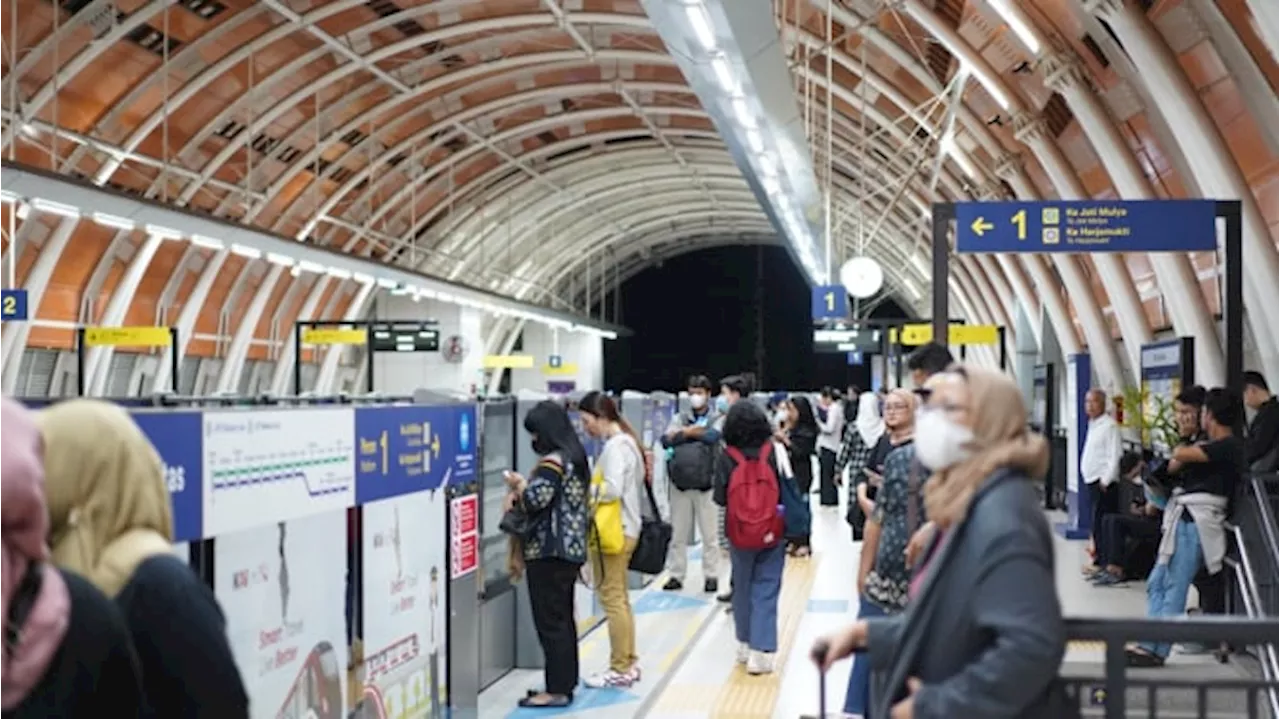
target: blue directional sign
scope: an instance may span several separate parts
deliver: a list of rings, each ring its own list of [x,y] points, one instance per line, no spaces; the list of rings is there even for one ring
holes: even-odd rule
[[[822,321],[834,319],[844,319],[849,315],[848,295],[844,287],[839,285],[814,286],[812,297],[812,320],[817,321]]]
[[[164,475],[171,502],[175,541],[195,541],[203,538],[203,504],[204,500],[203,471],[204,466],[202,416],[199,412],[137,412],[132,415],[134,421],[151,442],[164,463]]]
[[[28,294],[26,289],[6,289],[0,291],[0,321],[28,321]]]
[[[957,252],[992,253],[1186,252],[1215,250],[1218,246],[1215,219],[1216,202],[1209,200],[1148,200],[1144,201],[1087,200],[1081,201],[1009,202],[975,202],[955,203]]]

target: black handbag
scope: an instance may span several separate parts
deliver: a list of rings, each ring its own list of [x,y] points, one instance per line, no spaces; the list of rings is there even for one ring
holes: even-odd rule
[[[653,493],[650,480],[646,477],[643,481],[646,494],[653,518],[644,518],[636,546],[629,563],[629,569],[645,574],[654,575],[661,573],[664,569],[673,532],[671,525],[667,522],[663,521]]]

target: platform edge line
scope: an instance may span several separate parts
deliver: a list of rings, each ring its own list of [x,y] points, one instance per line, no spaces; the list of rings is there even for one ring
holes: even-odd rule
[[[647,716],[657,702],[664,695],[672,680],[682,668],[694,649],[700,642],[706,632],[721,611],[721,604],[713,600],[710,606],[705,609],[705,615],[700,625],[690,637],[664,675],[654,686],[645,697],[633,715],[633,719],[642,719]]]

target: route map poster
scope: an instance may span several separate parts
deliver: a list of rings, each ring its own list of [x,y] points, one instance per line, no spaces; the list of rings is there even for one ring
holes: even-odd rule
[[[445,594],[448,586],[446,546],[448,495],[442,487],[372,502],[363,508],[363,586],[364,706],[362,716],[390,719],[420,719],[443,717],[447,703],[447,661],[448,655]]]
[[[343,698],[347,660],[345,604],[346,562],[334,560],[347,556],[346,511],[332,511],[219,536],[215,544],[215,595],[226,617],[228,639],[250,699],[250,719],[342,719],[345,715]]]

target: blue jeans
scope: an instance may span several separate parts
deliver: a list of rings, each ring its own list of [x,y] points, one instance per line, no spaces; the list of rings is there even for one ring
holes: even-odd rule
[[[870,679],[870,665],[869,658],[860,653],[854,655],[854,664],[850,673],[844,708],[844,713],[866,716],[869,701]],[[881,607],[864,597],[859,600],[859,619],[887,616],[887,612]]]
[[[1175,549],[1167,564],[1156,563],[1147,580],[1148,616],[1154,618],[1166,617],[1171,618],[1184,616],[1188,591],[1202,563],[1203,553],[1197,526],[1192,522],[1178,521],[1172,530],[1175,534]],[[1171,644],[1146,642],[1138,645],[1152,654],[1164,658],[1171,654]]]
[[[729,552],[733,578],[732,611],[737,641],[747,644],[751,650],[767,653],[777,652],[777,631],[778,603],[785,560],[785,542],[772,548],[761,550],[746,550],[730,547]]]

